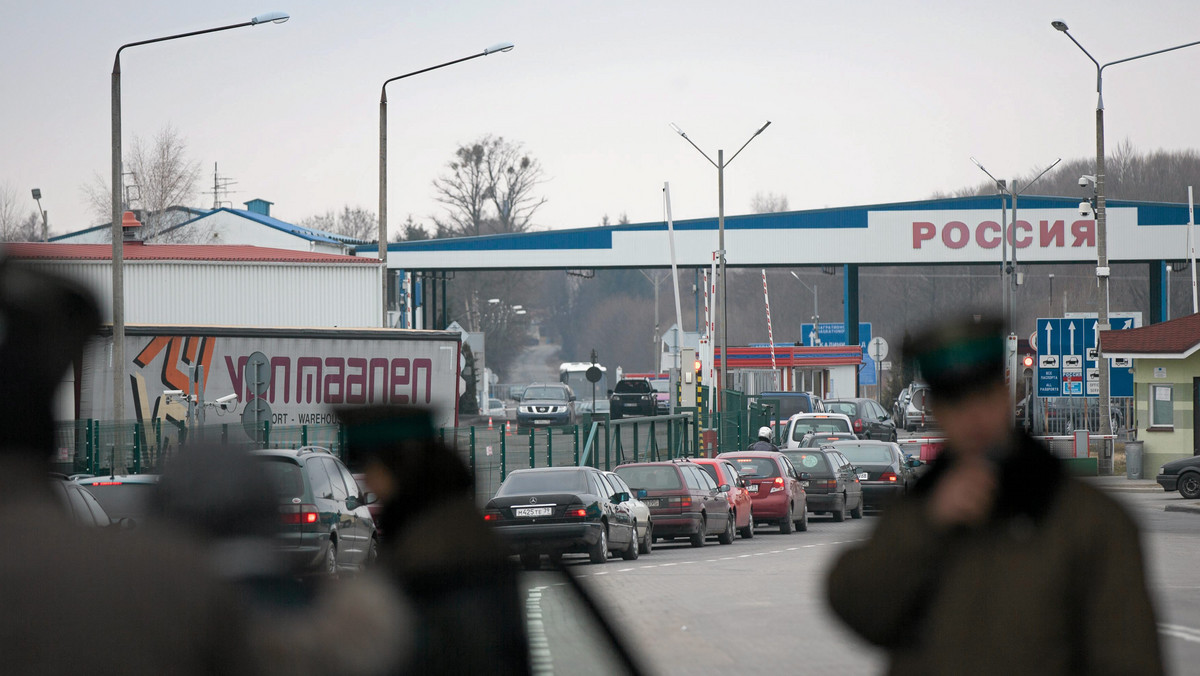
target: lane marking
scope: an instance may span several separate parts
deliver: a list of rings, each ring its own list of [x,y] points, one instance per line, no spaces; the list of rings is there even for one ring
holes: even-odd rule
[[[1200,643],[1200,630],[1186,626],[1161,623],[1158,626],[1159,632],[1164,635],[1194,643]]]
[[[535,676],[550,675],[554,674],[553,662],[548,640],[543,622],[541,605],[542,593],[546,586],[538,586],[530,589],[527,594],[526,605],[526,616],[527,638],[529,646],[530,670]]]

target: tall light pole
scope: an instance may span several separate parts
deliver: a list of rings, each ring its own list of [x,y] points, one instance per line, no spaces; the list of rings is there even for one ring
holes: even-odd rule
[[[772,123],[768,121],[755,131],[728,161],[724,160],[722,148],[717,151],[717,160],[715,161],[696,145],[678,125],[671,123],[672,129],[691,145],[718,170],[718,225],[719,237],[718,246],[720,289],[718,301],[720,306],[720,331],[721,335],[720,364],[721,377],[716,400],[719,407],[721,390],[728,388],[732,381],[726,365],[727,351],[727,303],[726,262],[724,238],[724,170],[749,143],[766,129]]]
[[[1017,181],[1015,179],[1009,184],[1002,180],[995,178],[976,158],[970,157],[971,161],[982,171],[992,179],[1002,196],[1002,212],[1005,211],[1003,195],[1012,197],[1012,213],[1011,226],[1005,224],[1005,219],[1002,214],[1002,277],[1003,283],[1002,293],[1003,315],[1008,323],[1010,332],[1015,332],[1015,295],[1017,288],[1015,272],[1017,261],[1017,205],[1018,197],[1023,194],[1047,173],[1061,162],[1061,158],[1057,159],[1030,181],[1020,190],[1016,190]],[[1011,239],[1012,248],[1011,265],[1008,261],[1007,244],[1010,240],[1009,233],[1011,227]],[[1012,276],[1006,279],[1005,275]]]
[[[805,282],[793,271],[789,273],[799,282],[813,293],[814,303],[814,312],[813,316],[814,328],[812,340],[813,345],[820,345],[819,330],[819,323],[818,300],[817,287],[809,285]]]
[[[388,292],[387,275],[387,108],[386,87],[391,82],[420,74],[498,52],[508,52],[515,48],[513,44],[505,42],[491,46],[478,53],[387,79],[381,87],[379,114],[379,212],[378,235],[379,258],[382,294],[382,306],[381,327],[387,327]]]
[[[40,200],[42,195],[40,188],[32,188],[32,196],[38,204],[38,210],[41,216],[43,225],[42,234],[42,241],[48,241],[48,216],[46,211],[42,208]]]
[[[1110,271],[1107,252],[1106,211],[1104,190],[1105,168],[1104,129],[1104,105],[1102,91],[1102,78],[1104,69],[1110,66],[1197,45],[1200,40],[1101,64],[1070,34],[1067,24],[1059,19],[1051,22],[1053,28],[1065,34],[1087,57],[1096,66],[1096,81],[1097,99],[1095,115],[1096,123],[1096,173],[1095,180],[1096,202],[1095,206],[1097,261],[1096,273],[1100,289],[1097,305],[1098,325],[1102,331],[1109,327],[1109,281]],[[1110,386],[1108,368],[1099,368],[1099,417],[1103,422],[1101,431],[1112,435],[1110,408]],[[1101,457],[1100,466],[1102,473],[1112,471],[1112,456]]]
[[[127,48],[267,23],[284,23],[290,18],[289,14],[277,11],[258,15],[245,22],[161,37],[124,44],[117,50],[111,75],[111,203],[113,347],[113,421],[124,421],[124,382],[125,378],[123,265],[122,192],[121,97],[121,73],[120,60],[121,52]]]

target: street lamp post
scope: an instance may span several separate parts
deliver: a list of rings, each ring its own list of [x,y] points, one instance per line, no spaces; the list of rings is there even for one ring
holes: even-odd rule
[[[258,15],[245,22],[123,44],[116,52],[111,78],[111,202],[113,350],[113,421],[124,420],[124,399],[123,395],[125,375],[124,331],[123,256],[122,200],[121,83],[120,55],[127,48],[267,23],[284,23],[291,17],[286,13],[277,11]]]
[[[1102,78],[1104,69],[1110,66],[1197,45],[1200,41],[1196,41],[1117,60],[1102,64],[1087,51],[1069,32],[1067,24],[1059,19],[1051,22],[1053,28],[1065,34],[1087,57],[1096,66],[1096,81],[1097,99],[1095,115],[1096,123],[1096,169],[1095,182],[1096,202],[1095,206],[1097,261],[1096,273],[1100,289],[1097,305],[1098,326],[1103,330],[1108,328],[1109,302],[1109,283],[1110,271],[1107,253],[1106,212],[1104,191],[1105,169],[1104,128],[1104,106],[1102,90]],[[1109,373],[1107,368],[1099,368],[1099,417],[1102,421],[1102,432],[1115,433],[1111,426]],[[1105,453],[1100,462],[1101,473],[1112,473],[1112,456]]]
[[[719,297],[721,324],[720,369],[722,376],[716,394],[719,407],[721,390],[728,388],[731,382],[731,376],[728,371],[726,362],[727,354],[727,299],[726,260],[724,238],[724,170],[749,143],[766,129],[772,123],[767,120],[728,160],[724,160],[723,149],[718,149],[716,162],[696,145],[678,125],[671,123],[672,129],[691,145],[718,170],[718,225],[719,237],[718,246],[720,289]]]
[[[1057,159],[1030,181],[1020,190],[1016,189],[1017,183],[1015,179],[1009,184],[1002,180],[995,178],[976,158],[970,157],[971,161],[982,171],[993,180],[1002,196],[1006,194],[1012,198],[1012,213],[1011,226],[1005,224],[1005,219],[1002,214],[1001,238],[1003,246],[1002,275],[1009,275],[1010,279],[1004,279],[1002,294],[1003,313],[1011,332],[1015,332],[1015,295],[1017,288],[1015,269],[1017,262],[1017,204],[1019,196],[1023,194],[1047,173],[1061,162],[1061,158]],[[1009,234],[1010,230],[1012,248],[1011,263],[1009,262],[1006,243],[1010,240]],[[1002,197],[1002,213],[1005,209]]]
[[[812,340],[813,345],[820,345],[819,330],[819,323],[818,300],[817,287],[809,285],[805,282],[793,271],[789,273],[806,288],[812,291],[814,299],[814,309],[813,320],[814,330]]]
[[[381,326],[387,327],[388,290],[387,277],[387,108],[386,87],[391,82],[445,67],[494,53],[511,51],[515,46],[511,43],[497,43],[475,54],[387,79],[382,84],[379,111],[379,212],[378,235],[379,259],[382,294],[382,304]]]

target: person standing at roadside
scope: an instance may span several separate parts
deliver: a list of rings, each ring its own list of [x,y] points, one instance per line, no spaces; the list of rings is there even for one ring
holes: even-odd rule
[[[846,552],[836,562],[827,580],[831,608],[861,637],[889,651],[891,675],[924,674],[1161,674],[1162,663],[1154,612],[1147,591],[1137,529],[1129,515],[1108,496],[1070,476],[1042,444],[1014,428],[1011,404],[1004,378],[1004,336],[1000,322],[960,320],[937,325],[905,344],[905,356],[914,359],[932,391],[932,410],[947,440],[940,456],[910,494],[892,505],[867,542]]]

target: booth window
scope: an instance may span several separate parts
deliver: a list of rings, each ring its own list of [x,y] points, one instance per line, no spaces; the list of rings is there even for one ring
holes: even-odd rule
[[[1174,424],[1173,415],[1173,391],[1171,385],[1151,385],[1149,407],[1151,428],[1173,428]]]

